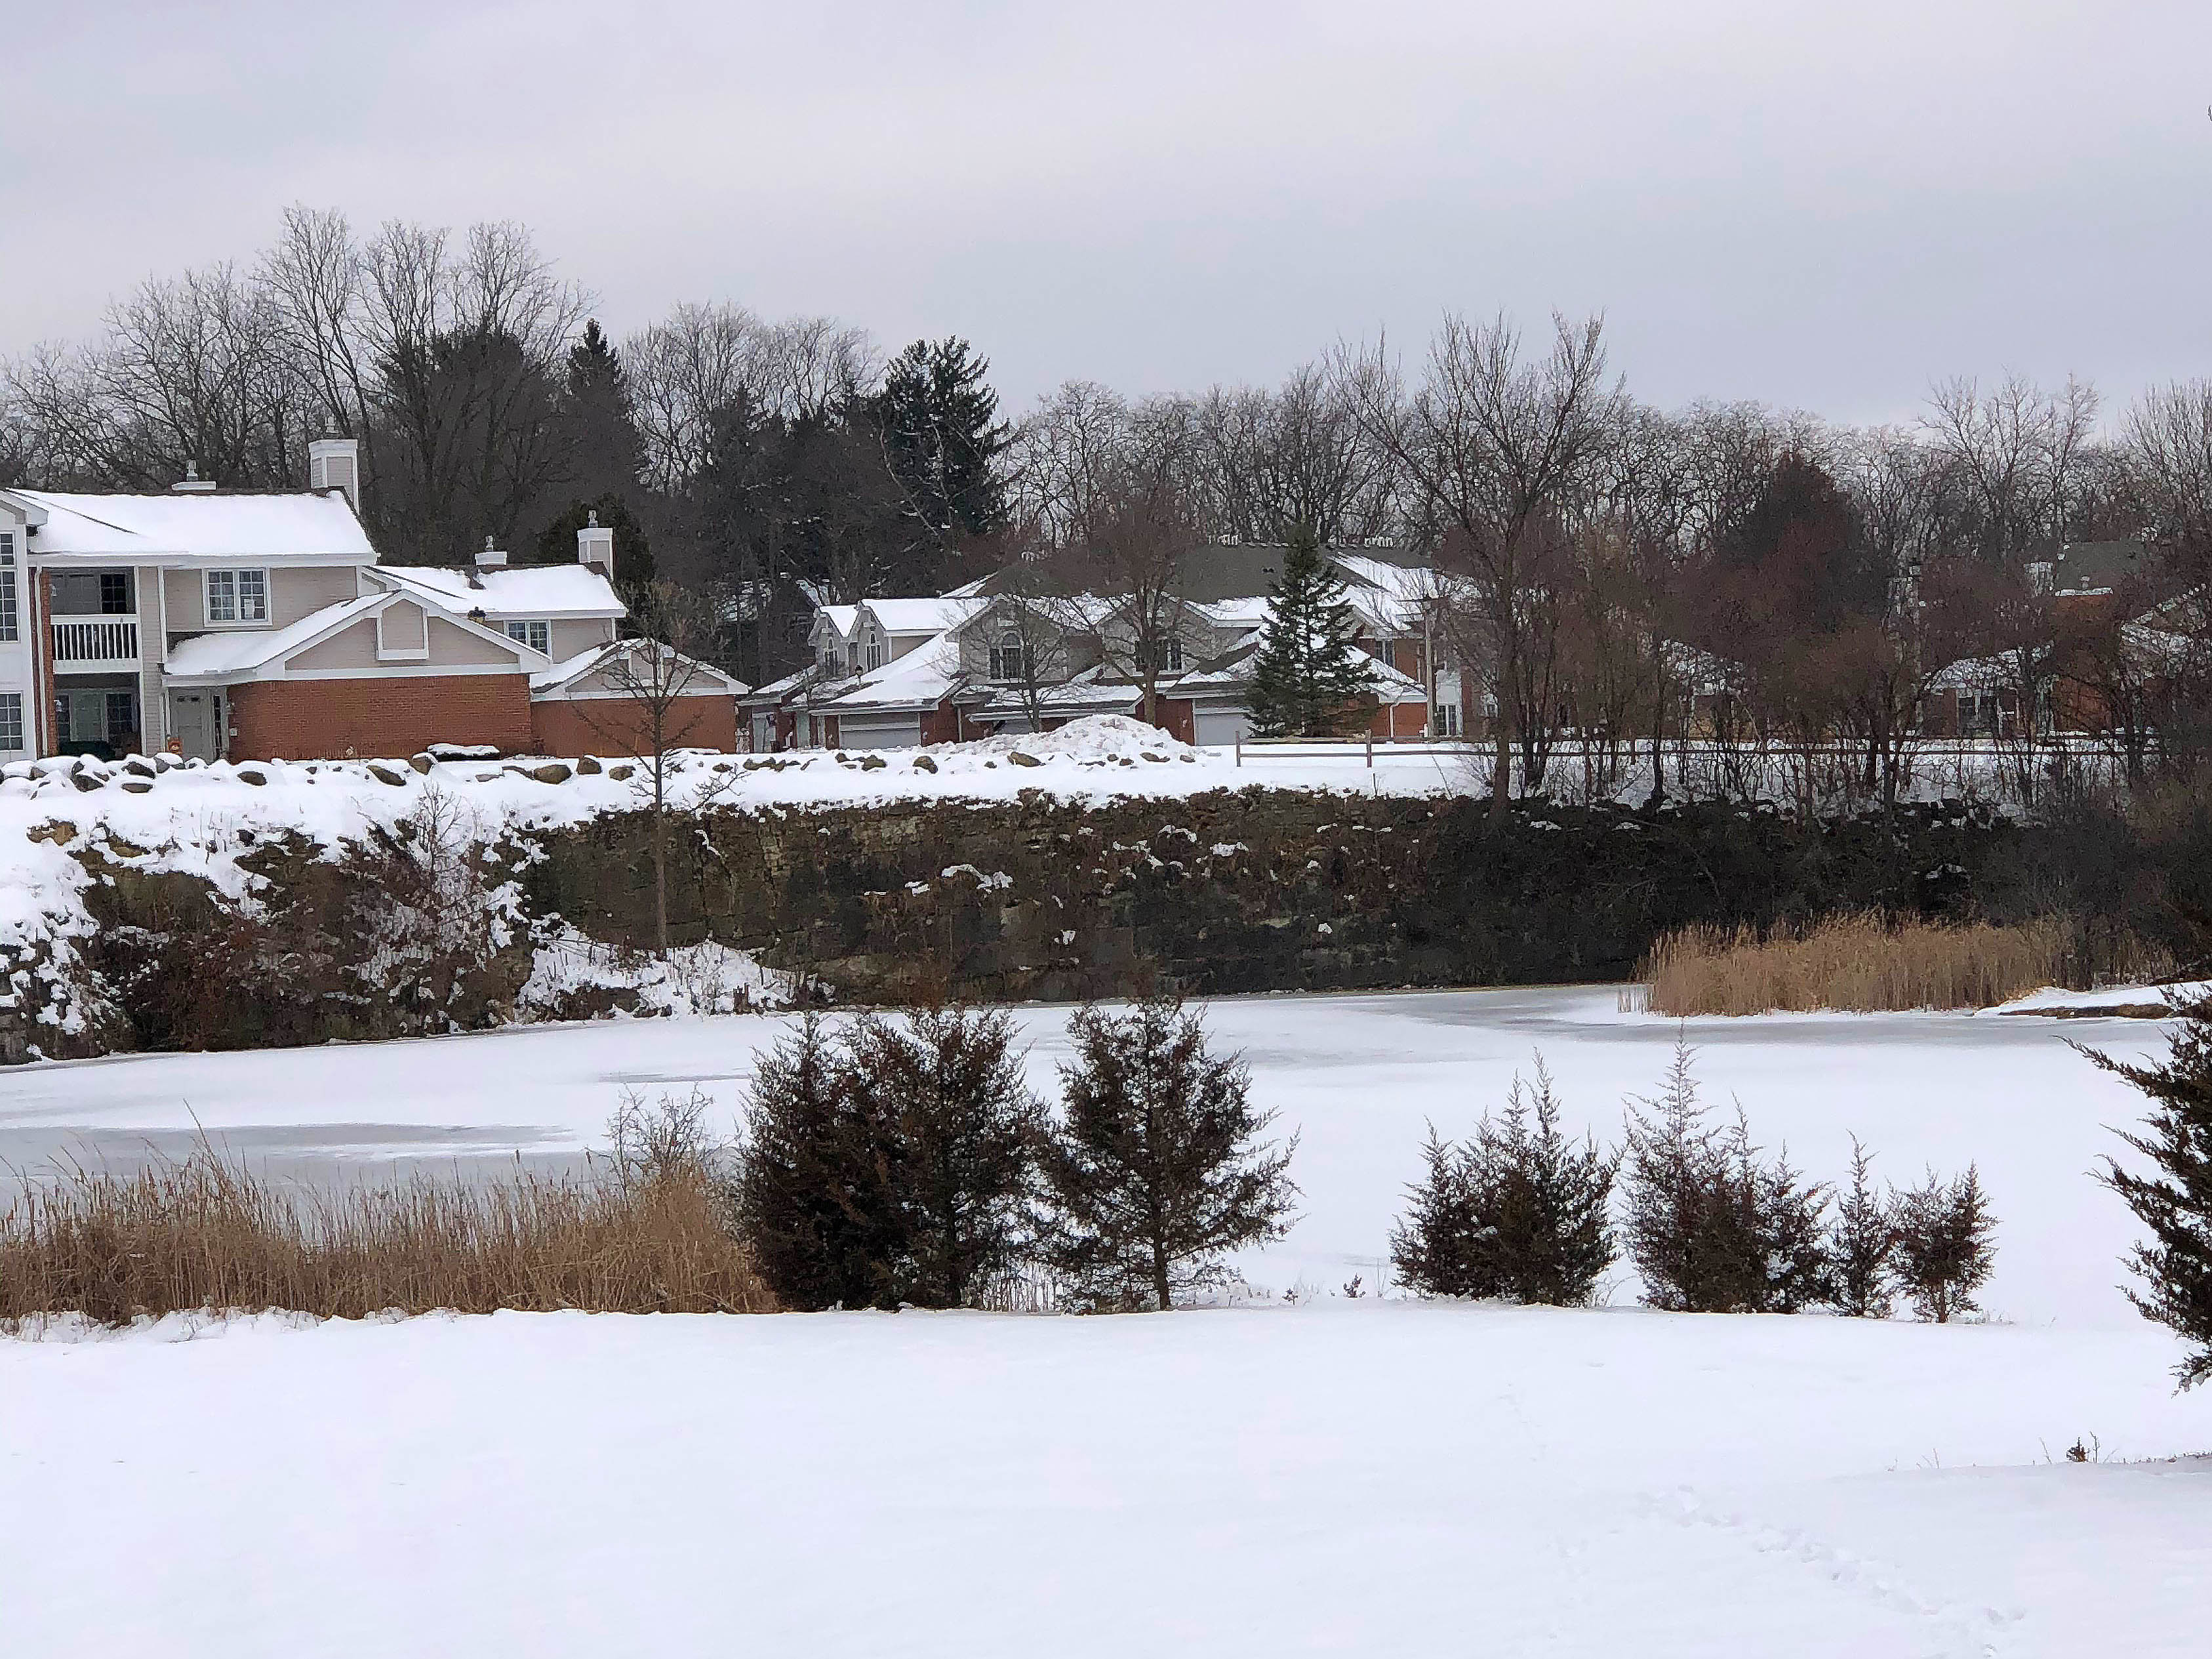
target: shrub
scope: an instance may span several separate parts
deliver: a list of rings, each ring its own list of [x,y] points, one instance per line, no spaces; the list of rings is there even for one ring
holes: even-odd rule
[[[2082,1050],[2094,1063],[2123,1077],[2152,1099],[2157,1108],[2142,1133],[2123,1132],[2122,1138],[2155,1167],[2155,1175],[2135,1175],[2108,1158],[2100,1179],[2124,1200],[2152,1235],[2150,1243],[2134,1246],[2128,1260],[2144,1288],[2127,1294],[2143,1315],[2170,1327],[2192,1346],[2176,1372],[2185,1389],[2212,1376],[2212,997],[2188,1008],[2163,1064],[2131,1066],[2098,1052]]]
[[[847,1038],[848,1090],[863,1121],[888,1125],[896,1156],[890,1166],[902,1238],[900,1259],[890,1266],[896,1300],[927,1307],[959,1307],[1020,1266],[1030,1231],[1041,1107],[1026,1087],[1012,1022],[1006,1013],[933,1009],[908,1015],[902,1024],[872,1016],[857,1021]]]
[[[779,1297],[793,1308],[959,1306],[1018,1265],[1032,1192],[1038,1108],[1024,1085],[1007,1016],[927,1009],[900,1022],[866,1016],[836,1038],[817,1012],[763,1058],[749,1097],[736,1186],[738,1224]]]
[[[1837,1311],[1850,1317],[1887,1318],[1892,1311],[1896,1237],[1890,1205],[1875,1192],[1870,1178],[1871,1157],[1854,1136],[1850,1185],[1840,1192],[1828,1246],[1830,1285]]]
[[[1410,1213],[1392,1229],[1392,1258],[1401,1281],[1423,1296],[1500,1297],[1527,1303],[1583,1306],[1617,1254],[1607,1212],[1618,1157],[1601,1151],[1593,1138],[1573,1143],[1559,1131],[1559,1109],[1551,1079],[1539,1054],[1533,1091],[1516,1074],[1503,1113],[1495,1119],[1486,1111],[1471,1139],[1458,1145],[1439,1140],[1432,1127],[1424,1149],[1426,1178],[1410,1190]]]
[[[1804,1184],[1783,1156],[1762,1164],[1740,1107],[1734,1125],[1723,1131],[1706,1125],[1686,1046],[1678,1044],[1662,1094],[1630,1111],[1626,1178],[1627,1250],[1645,1283],[1646,1303],[1674,1311],[1793,1312],[1827,1298],[1827,1267],[1820,1234],[1827,1189]]]
[[[1250,1106],[1249,1073],[1239,1058],[1209,1053],[1200,1021],[1170,997],[1141,1001],[1123,1016],[1086,1007],[1070,1020],[1078,1059],[1060,1068],[1066,1114],[1045,1141],[1041,1163],[1050,1206],[1045,1254],[1077,1304],[1097,1308],[1167,1308],[1179,1294],[1222,1281],[1228,1251],[1280,1238],[1289,1229],[1297,1189],[1287,1176],[1297,1137],[1279,1148],[1255,1144],[1274,1117]]]
[[[1978,1311],[1972,1293],[1987,1281],[1992,1268],[1994,1219],[1989,1215],[1976,1168],[1971,1165],[1964,1174],[1946,1184],[1930,1170],[1923,1185],[1896,1194],[1891,1207],[1891,1225],[1895,1236],[1896,1271],[1899,1284],[1922,1318],[1946,1323],[1954,1315]]]

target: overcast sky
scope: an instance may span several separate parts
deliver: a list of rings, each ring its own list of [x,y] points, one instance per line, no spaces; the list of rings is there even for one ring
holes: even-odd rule
[[[10,8],[9,108],[0,121],[0,351],[91,329],[106,299],[149,274],[252,253],[291,202],[342,208],[356,221],[520,219],[619,334],[684,299],[732,298],[767,314],[823,311],[869,327],[884,344],[955,332],[980,345],[1012,408],[1070,376],[1139,393],[1277,378],[1338,338],[1376,332],[1416,345],[1442,311],[1603,310],[1631,389],[1655,401],[1748,397],[1856,420],[1911,416],[1939,374],[2086,375],[2118,401],[2150,381],[2212,372],[2212,0],[1516,0],[1516,3],[80,3]]]

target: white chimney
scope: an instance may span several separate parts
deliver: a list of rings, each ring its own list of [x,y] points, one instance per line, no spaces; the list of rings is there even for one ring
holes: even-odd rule
[[[360,506],[358,439],[334,437],[313,440],[308,445],[309,488],[319,494],[335,489],[342,491],[357,515]]]
[[[594,510],[589,514],[587,526],[577,531],[578,561],[587,568],[596,568],[611,582],[614,572],[613,533],[612,528],[599,527]]]
[[[195,462],[188,460],[185,478],[171,486],[172,491],[180,493],[201,493],[213,491],[218,485],[212,480],[202,480],[198,474]]]
[[[507,564],[507,555],[504,551],[497,550],[493,537],[486,536],[484,546],[475,556],[475,566],[480,570],[502,568]]]

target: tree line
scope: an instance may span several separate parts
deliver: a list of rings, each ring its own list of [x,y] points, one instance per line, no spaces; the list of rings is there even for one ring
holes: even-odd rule
[[[1964,656],[1981,661],[2026,729],[2055,672],[2081,678],[2131,778],[2153,764],[2173,682],[2206,675],[2146,668],[2104,624],[2071,640],[2027,568],[2047,545],[2142,539],[2157,551],[2143,593],[2170,593],[2212,565],[2212,379],[2172,383],[2108,416],[2093,385],[1941,380],[1911,422],[1862,428],[1740,401],[1661,409],[1636,398],[1609,364],[1602,319],[1559,318],[1533,339],[1510,321],[1447,315],[1424,345],[1341,341],[1271,387],[1231,387],[1130,400],[1095,381],[1073,381],[1011,419],[967,341],[920,341],[887,357],[865,331],[824,316],[765,319],[731,302],[688,303],[616,343],[522,226],[481,223],[461,234],[394,222],[364,234],[337,212],[295,208],[255,259],[149,281],[112,304],[93,339],[21,348],[0,368],[0,479],[60,487],[164,488],[186,468],[242,488],[301,484],[305,437],[331,431],[362,440],[369,524],[391,559],[453,562],[492,539],[520,558],[565,558],[587,513],[617,527],[625,580],[657,573],[719,600],[726,666],[757,681],[798,665],[813,603],[942,589],[972,575],[1078,552],[1139,623],[1127,670],[1151,690],[1171,547],[1209,541],[1386,543],[1428,553],[1446,577],[1437,643],[1479,671],[1498,795],[1559,784],[1565,766],[1603,791],[1642,753],[1658,789],[1731,781],[1669,775],[1659,740],[1694,723],[1730,765],[1848,736],[1858,757],[1827,784],[1891,798],[1909,779],[1912,735],[1936,674]]]

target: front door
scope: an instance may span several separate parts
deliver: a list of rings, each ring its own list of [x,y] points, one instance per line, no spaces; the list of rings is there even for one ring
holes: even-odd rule
[[[171,730],[184,756],[208,760],[218,759],[221,752],[221,692],[214,691],[172,692],[170,701]]]

